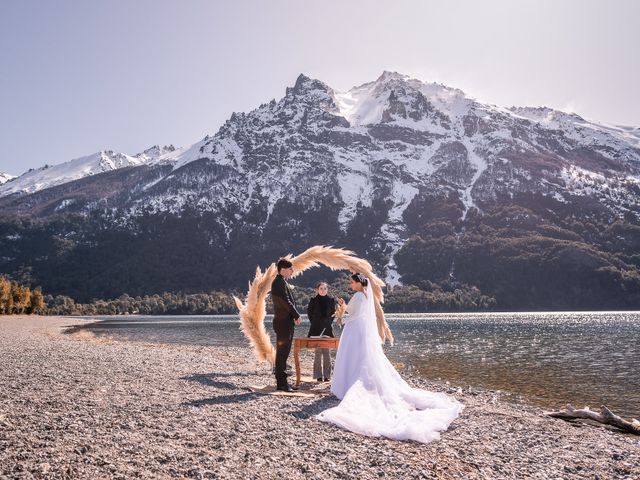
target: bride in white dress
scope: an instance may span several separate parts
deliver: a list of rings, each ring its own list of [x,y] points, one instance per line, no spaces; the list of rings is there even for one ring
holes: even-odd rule
[[[359,274],[354,274],[350,286],[355,293],[347,305],[347,316],[335,361],[331,390],[341,401],[339,405],[321,412],[317,417],[321,421],[328,422],[360,434],[371,436],[380,436],[400,440],[412,440],[425,443],[438,439],[440,432],[446,430],[452,421],[457,418],[463,407],[454,399],[442,393],[437,393],[410,387],[402,378],[386,357],[378,334],[373,296],[367,289],[368,280]]]

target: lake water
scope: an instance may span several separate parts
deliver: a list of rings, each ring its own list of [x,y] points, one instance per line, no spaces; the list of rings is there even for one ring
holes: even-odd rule
[[[424,314],[388,314],[387,318],[396,340],[394,346],[386,346],[385,350],[390,359],[413,373],[435,380],[447,381],[454,386],[473,386],[502,391],[513,400],[523,400],[547,408],[559,408],[570,402],[581,408],[588,404],[594,410],[604,403],[622,416],[640,418],[640,312],[563,312],[555,313]],[[119,316],[115,317],[95,317],[99,322],[84,327],[97,334],[138,341],[206,345],[247,345],[246,341],[239,329],[238,316]],[[297,328],[297,335],[306,335],[308,322]],[[270,330],[270,316],[266,320]]]

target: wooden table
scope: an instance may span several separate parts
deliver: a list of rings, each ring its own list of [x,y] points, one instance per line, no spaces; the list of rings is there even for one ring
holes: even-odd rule
[[[294,340],[294,357],[296,373],[296,386],[300,385],[300,376],[301,378],[300,370],[299,353],[302,348],[338,348],[339,344],[339,338],[327,337],[322,338],[304,337],[296,337]]]

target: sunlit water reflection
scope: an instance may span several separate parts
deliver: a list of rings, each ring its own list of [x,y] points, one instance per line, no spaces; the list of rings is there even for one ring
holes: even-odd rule
[[[469,385],[502,391],[516,399],[521,399],[549,408],[558,408],[569,402],[581,407],[588,405],[595,409],[604,403],[621,415],[640,417],[640,313],[609,312],[587,313],[557,313],[428,314],[387,315],[396,340],[395,345],[386,347],[386,351],[393,363],[400,363],[414,373],[436,380],[449,381],[452,385],[465,386]],[[246,341],[240,331],[237,316],[147,316],[95,317],[103,321],[85,327],[97,334],[138,341],[206,345],[245,345]],[[309,325],[304,323],[296,331],[305,336]]]

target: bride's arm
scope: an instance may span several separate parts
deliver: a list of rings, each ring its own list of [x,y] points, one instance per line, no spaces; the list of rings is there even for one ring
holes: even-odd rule
[[[346,307],[346,312],[349,316],[345,319],[343,319],[343,323],[348,323],[357,319],[359,315],[358,314],[362,306],[362,301],[364,294],[357,292],[350,300]]]

